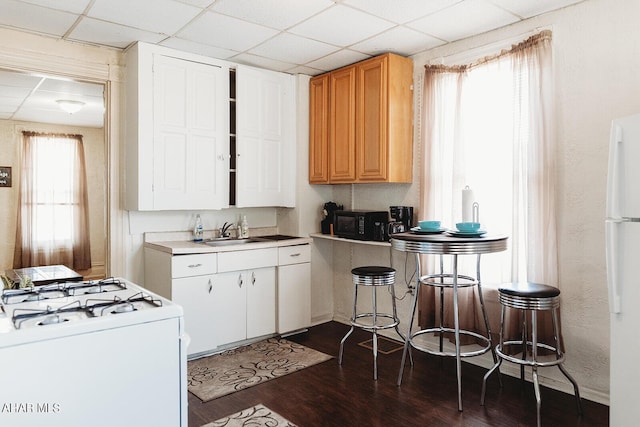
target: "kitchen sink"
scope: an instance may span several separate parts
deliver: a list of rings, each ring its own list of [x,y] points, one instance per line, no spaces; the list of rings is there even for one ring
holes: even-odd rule
[[[247,239],[215,239],[203,241],[202,243],[211,246],[221,246],[240,245],[244,244],[253,243],[264,242],[264,239],[256,238],[251,238]]]

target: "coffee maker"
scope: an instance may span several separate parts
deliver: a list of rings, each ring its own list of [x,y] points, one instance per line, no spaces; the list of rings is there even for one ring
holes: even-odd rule
[[[390,213],[391,221],[388,228],[388,234],[390,235],[395,233],[409,231],[413,226],[413,207],[407,206],[390,206]]]

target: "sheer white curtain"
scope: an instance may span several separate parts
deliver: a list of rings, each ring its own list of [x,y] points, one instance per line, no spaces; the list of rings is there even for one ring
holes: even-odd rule
[[[66,135],[23,132],[23,142],[18,214],[14,255],[14,268],[60,264],[79,270],[91,268],[89,235],[88,202],[83,144],[81,135]]]
[[[509,251],[482,257],[482,279],[484,285],[523,280],[557,285],[557,250],[555,212],[555,172],[553,126],[551,32],[544,31],[497,55],[472,64],[457,66],[426,66],[424,92],[424,119],[425,141],[421,217],[442,220],[445,226],[453,227],[462,217],[462,189],[469,184],[480,206],[480,222],[489,233],[509,235]],[[462,257],[460,269],[463,274],[475,275],[475,257]]]

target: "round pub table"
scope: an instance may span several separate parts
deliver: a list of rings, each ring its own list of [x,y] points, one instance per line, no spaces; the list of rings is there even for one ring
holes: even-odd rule
[[[456,358],[456,365],[458,396],[458,409],[462,412],[461,362],[461,358],[475,356],[492,351],[494,362],[498,361],[492,341],[488,318],[484,305],[480,275],[480,255],[507,250],[507,236],[501,235],[485,235],[478,237],[455,237],[446,233],[432,234],[407,232],[392,235],[390,241],[392,249],[416,254],[416,281],[411,316],[408,326],[397,385],[401,385],[406,355],[410,345],[417,350],[440,356],[450,356]],[[413,327],[419,296],[420,286],[428,285],[443,288],[452,288],[453,300],[454,328],[439,327],[413,331]],[[458,288],[477,285],[486,331],[486,336],[470,331],[460,330],[458,307]],[[440,265],[441,270],[440,274],[427,275],[423,276],[420,270],[420,254],[448,255],[453,256],[452,273],[444,274],[442,259]],[[477,255],[476,272],[476,277],[463,276],[458,274],[458,255]],[[415,338],[424,333],[440,332],[440,347],[438,351],[426,347],[417,342]],[[480,350],[463,353],[461,349],[460,338],[461,334],[472,336],[478,339],[485,344]],[[442,339],[444,332],[453,332],[455,337],[455,352],[443,352]]]

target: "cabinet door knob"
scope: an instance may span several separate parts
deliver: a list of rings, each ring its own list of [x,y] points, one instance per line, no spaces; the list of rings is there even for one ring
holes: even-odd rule
[[[211,279],[208,280],[208,286],[209,284],[208,290],[209,294],[211,294],[213,286],[212,283]]]
[[[252,272],[252,285],[255,285],[256,279],[255,272]]]
[[[238,277],[238,284],[239,288],[241,288],[243,284],[243,278],[241,273]]]

